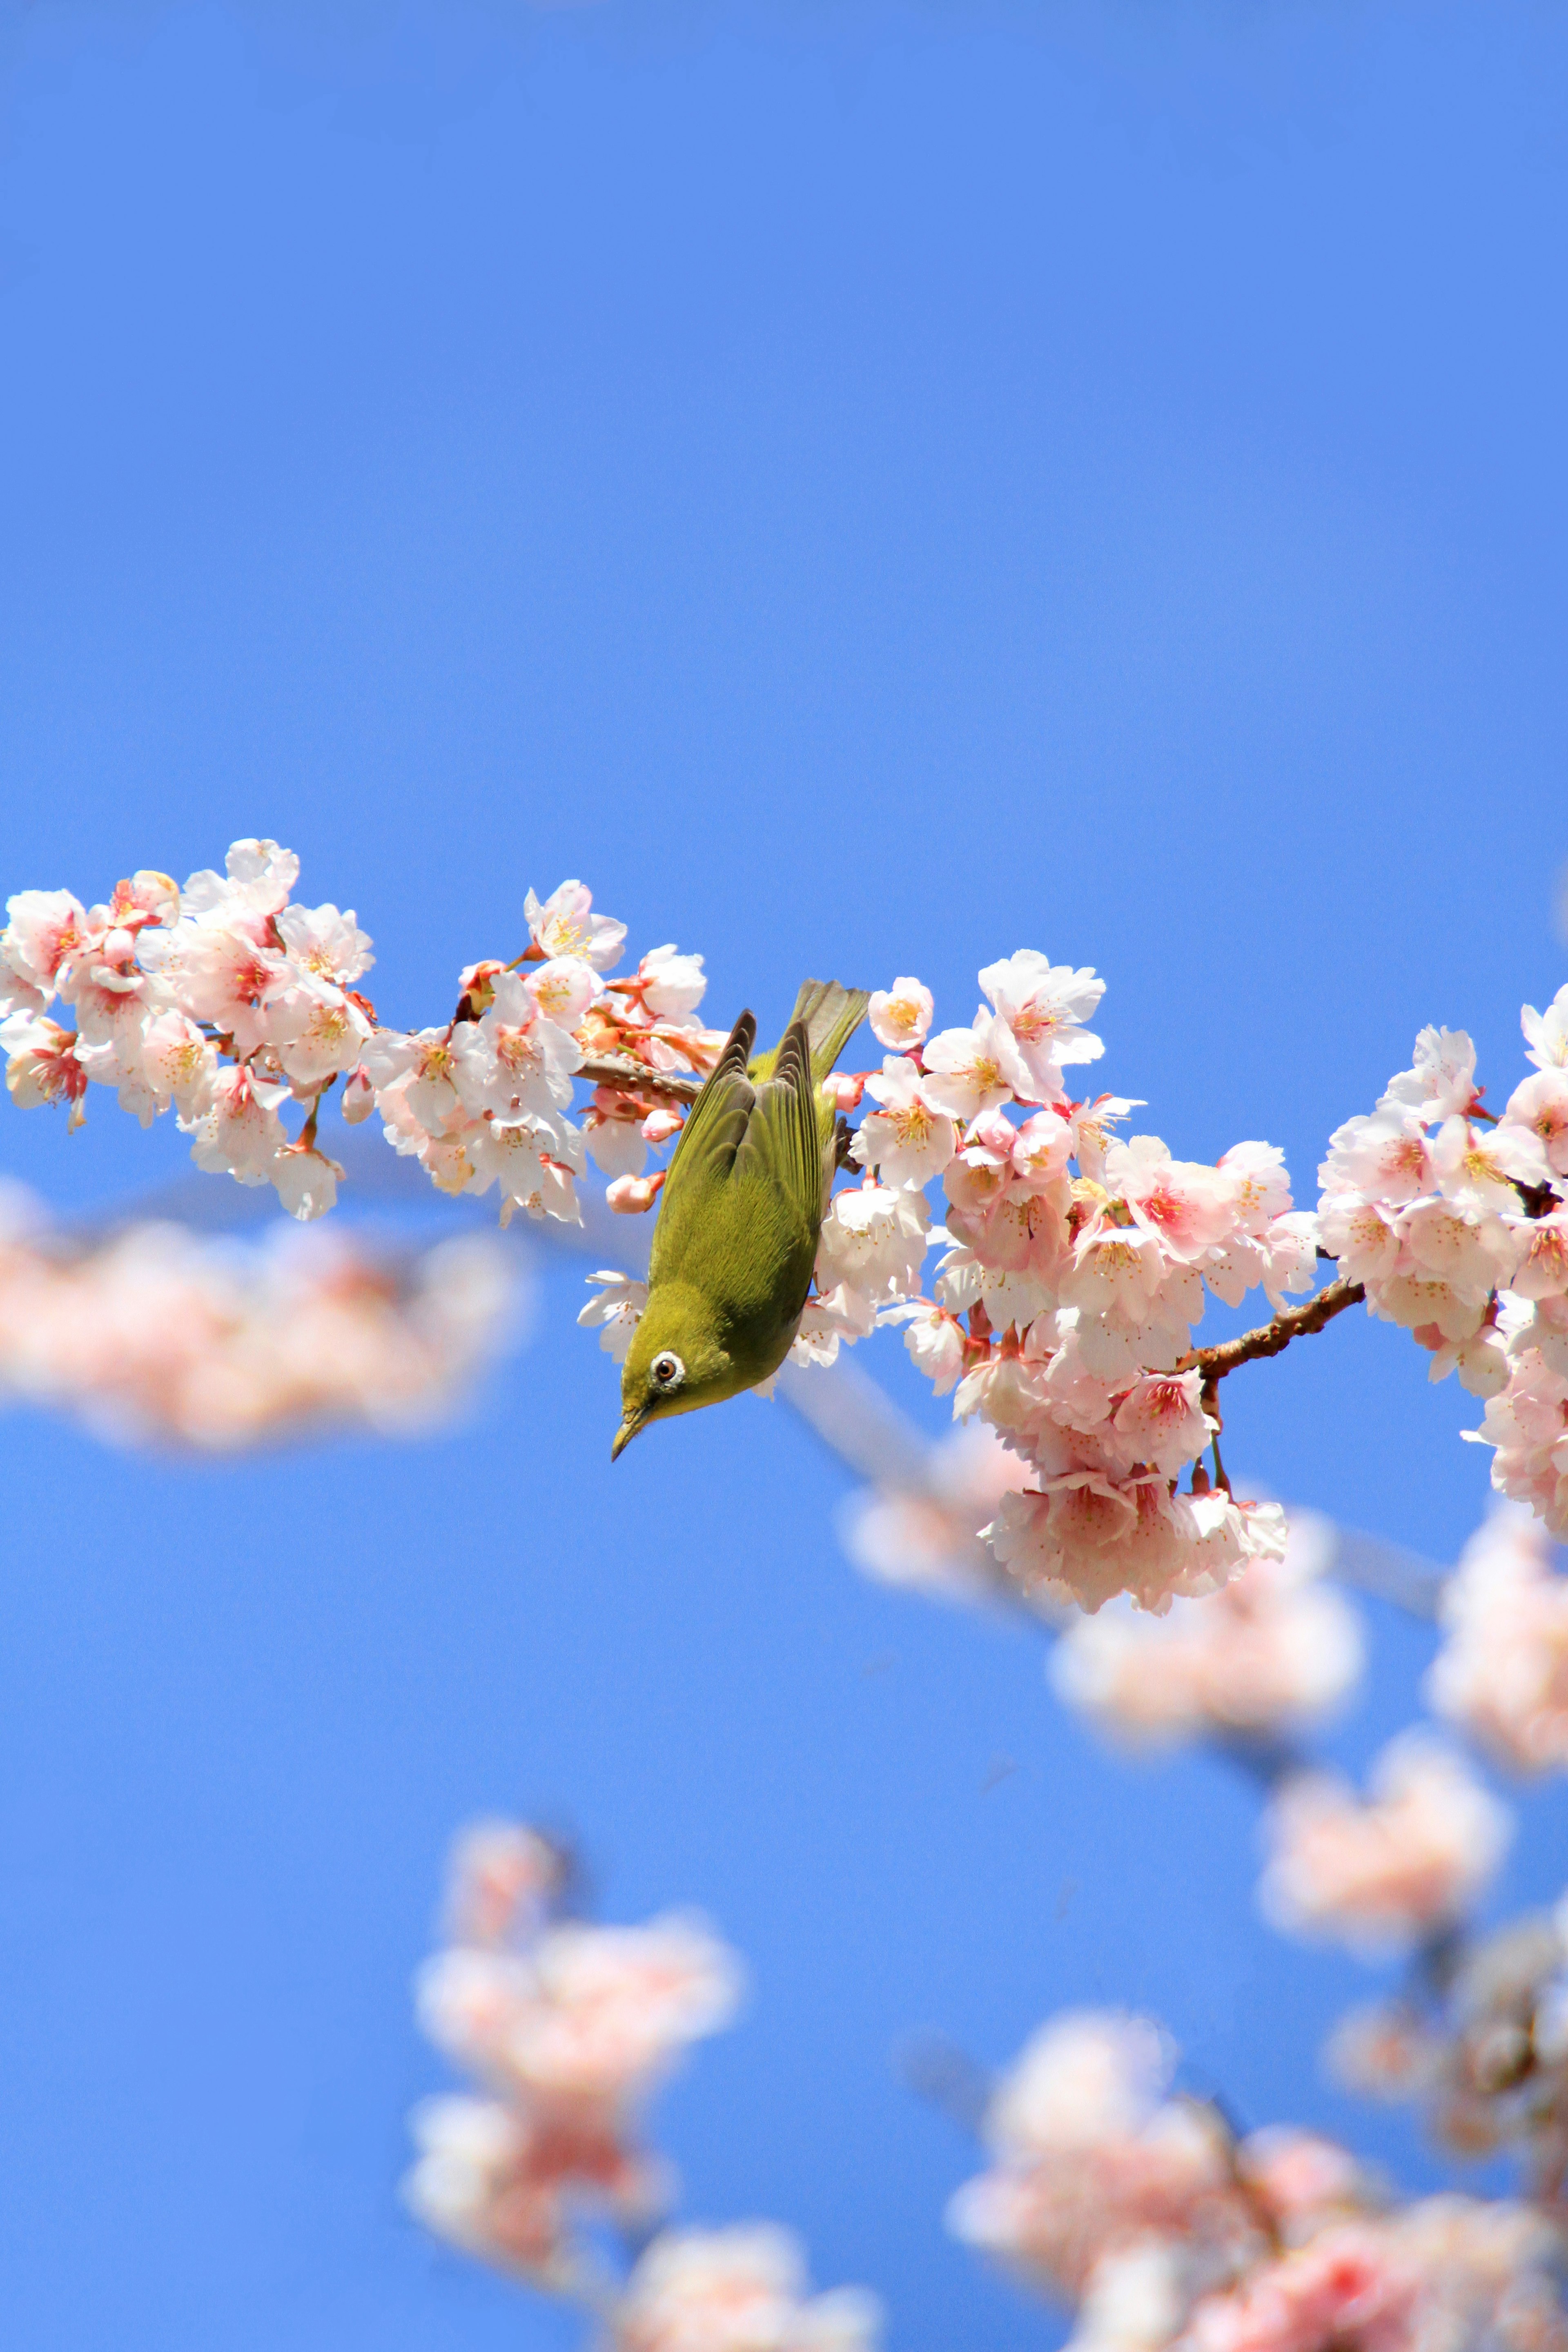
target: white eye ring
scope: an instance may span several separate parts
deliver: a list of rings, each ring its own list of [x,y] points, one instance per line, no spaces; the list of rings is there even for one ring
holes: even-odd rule
[[[650,1368],[652,1379],[658,1389],[668,1391],[679,1387],[686,1380],[686,1369],[681,1360],[673,1350],[666,1349],[653,1359]]]

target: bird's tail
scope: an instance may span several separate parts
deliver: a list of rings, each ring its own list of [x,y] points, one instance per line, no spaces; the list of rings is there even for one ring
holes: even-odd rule
[[[853,1033],[860,1024],[869,1002],[869,992],[848,989],[837,982],[807,981],[802,984],[791,1021],[805,1022],[811,1049],[811,1068],[814,1082],[819,1083],[832,1070]]]

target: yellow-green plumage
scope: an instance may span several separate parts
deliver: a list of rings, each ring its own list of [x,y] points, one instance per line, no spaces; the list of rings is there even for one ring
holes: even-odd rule
[[[767,1379],[784,1362],[805,1303],[834,1170],[836,1118],[817,1091],[866,1012],[868,995],[831,982],[806,982],[778,1047],[749,1062],[756,1022],[743,1012],[687,1118],[661,1193],[649,1267],[649,1297],[623,1370],[623,1421],[612,1446],[613,1458],[646,1422],[716,1402]]]

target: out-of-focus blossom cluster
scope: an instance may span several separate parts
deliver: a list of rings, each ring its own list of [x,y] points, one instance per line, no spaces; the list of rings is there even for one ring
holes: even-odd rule
[[[53,1230],[21,1187],[0,1187],[0,1393],[69,1411],[117,1443],[172,1443],[220,1452],[354,1424],[399,1432],[439,1422],[456,1409],[501,1343],[516,1310],[519,1275],[514,1255],[488,1235],[458,1236],[417,1254],[395,1256],[352,1236],[282,1230],[258,1247],[202,1238],[174,1223],[134,1223],[89,1243]]]
[[[975,1420],[954,1430],[947,1439],[924,1450],[920,1479],[890,1479],[849,1496],[840,1515],[841,1538],[852,1562],[878,1581],[972,1602],[997,1596],[998,1565],[978,1535],[1007,1495],[1024,1487],[1029,1466],[1006,1448],[994,1430]],[[1002,1579],[1007,1599],[1017,1599],[1016,1588]]]
[[[309,1220],[333,1207],[342,1168],[316,1142],[320,1102],[342,1080],[343,1114],[353,1122],[377,1112],[395,1150],[417,1160],[445,1192],[499,1192],[503,1224],[515,1208],[578,1222],[574,1184],[588,1154],[606,1174],[636,1183],[650,1144],[668,1140],[680,1115],[636,1077],[705,1071],[721,1042],[694,1018],[705,987],[700,957],[653,949],[629,977],[605,978],[620,960],[626,927],[593,910],[591,893],[576,880],[563,883],[546,902],[526,898],[531,944],[511,964],[483,961],[462,973],[458,1014],[445,1024],[407,1032],[384,1027],[358,985],[374,959],[352,910],[291,904],[300,859],[270,840],[244,840],[229,848],[226,873],[196,872],[180,888],[167,874],[142,870],[90,908],[64,889],[13,895],[0,944],[0,1034],[12,1099],[24,1108],[61,1103],[79,1125],[89,1084],[108,1085],[143,1125],[172,1108],[200,1167],[253,1186],[271,1182],[290,1214]],[[587,1058],[626,1060],[628,1084],[597,1087],[583,1127],[567,1118],[575,1075]],[[69,1028],[47,1011],[57,998],[75,1017]],[[282,1122],[290,1107],[302,1115],[296,1136]]]
[[[1475,1081],[1476,1052],[1467,1034],[1429,1028],[1417,1038],[1413,1068],[1394,1077],[1373,1113],[1352,1119],[1334,1133],[1321,1174],[1320,1239],[1345,1278],[1363,1284],[1372,1313],[1406,1328],[1430,1353],[1432,1380],[1456,1370],[1467,1389],[1488,1401],[1479,1439],[1496,1449],[1492,1481],[1500,1491],[1532,1507],[1555,1536],[1568,1535],[1568,986],[1543,1014],[1528,1006],[1521,1016],[1533,1075],[1515,1088],[1500,1119],[1483,1112]]]
[[[1427,1696],[1435,1711],[1460,1728],[1498,1762],[1522,1775],[1568,1770],[1568,1580],[1553,1567],[1552,1549],[1540,1519],[1518,1505],[1500,1505],[1468,1545],[1443,1593],[1440,1612],[1447,1640],[1427,1678]]]
[[[880,2311],[875,2297],[852,2287],[811,2296],[799,2245],[791,2233],[773,2224],[750,2224],[720,2231],[669,2231],[655,2242],[637,2262],[614,2317],[611,2339],[617,2352],[869,2352],[879,2339]]]
[[[1381,2098],[1421,2102],[1439,2139],[1458,2156],[1474,2159],[1510,2147],[1524,2155],[1532,2195],[1561,2226],[1568,2225],[1568,1906],[1567,1900],[1552,1915],[1531,1915],[1468,1946],[1449,1964],[1417,1979],[1403,1994],[1354,2010],[1341,2021],[1329,2044],[1330,2068],[1347,2086]]]
[[[1509,1811],[1477,1779],[1460,1755],[1428,1733],[1414,1730],[1399,1735],[1375,1761],[1364,1801],[1335,1774],[1315,1770],[1294,1772],[1279,1786],[1264,1818],[1268,1859],[1259,1895],[1266,1913],[1276,1925],[1290,1932],[1325,1937],[1372,1956],[1410,1948],[1455,1928],[1488,1886],[1511,1842],[1512,1822]]]
[[[1345,1597],[1322,1580],[1335,1553],[1333,1528],[1312,1514],[1292,1512],[1284,1557],[1255,1559],[1216,1593],[1200,1600],[1177,1600],[1164,1617],[1152,1617],[1118,1601],[1096,1616],[1069,1619],[1050,1656],[1050,1679],[1059,1696],[1124,1745],[1159,1748],[1203,1738],[1271,1743],[1299,1732],[1330,1715],[1360,1679],[1365,1652],[1361,1619]]]
[[[1559,2352],[1568,2335],[1552,2279],[1555,2235],[1539,2215],[1520,2205],[1450,2196],[1393,2206],[1345,2150],[1309,2133],[1274,2127],[1237,2138],[1212,2106],[1169,2094],[1175,2052],[1148,2019],[1093,2011],[1061,2016],[1041,2030],[996,2086],[985,2122],[992,2168],[957,2192],[949,2225],[1039,2289],[1077,2307],[1074,2346],[1087,2352]]]
[[[572,1916],[573,1864],[562,1847],[526,1824],[490,1820],[474,1825],[457,1842],[447,1903],[447,1944],[419,1973],[418,2015],[432,2041],[476,2079],[476,2093],[427,2099],[411,2117],[419,2154],[404,2189],[417,2217],[447,2240],[546,2291],[580,2300],[600,2316],[617,2352],[872,2352],[879,2317],[873,2299],[853,2292],[808,2299],[799,2254],[787,2232],[764,2226],[713,2231],[666,2231],[647,2242],[673,2199],[674,2173],[643,2144],[642,2109],[689,2045],[731,2022],[743,1984],[738,1958],[700,1920],[674,1914],[637,1927],[598,1926]]]

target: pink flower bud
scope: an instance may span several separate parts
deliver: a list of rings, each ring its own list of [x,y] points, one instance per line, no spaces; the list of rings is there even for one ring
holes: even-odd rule
[[[858,1108],[861,1101],[868,1074],[840,1073],[832,1073],[822,1083],[822,1095],[838,1113],[848,1113]]]
[[[684,1122],[682,1114],[671,1108],[662,1107],[650,1113],[643,1122],[641,1132],[646,1141],[656,1146],[664,1143],[679,1131]]]
[[[374,1105],[375,1090],[367,1074],[363,1067],[356,1067],[350,1075],[345,1084],[341,1105],[343,1118],[350,1123],[359,1123],[369,1116]]]
[[[648,1178],[622,1175],[606,1187],[606,1202],[616,1213],[630,1214],[646,1213],[652,1205],[665,1180],[665,1171],[659,1171]]]

